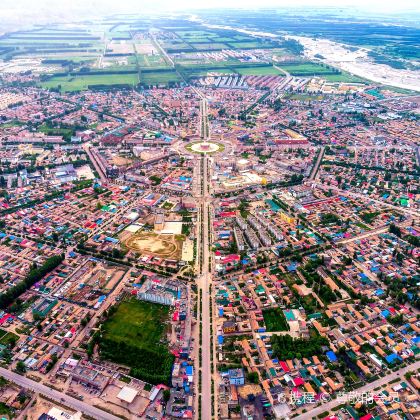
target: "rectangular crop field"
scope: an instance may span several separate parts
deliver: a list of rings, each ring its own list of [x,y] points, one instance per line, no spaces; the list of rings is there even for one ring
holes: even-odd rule
[[[138,77],[137,73],[125,74],[120,74],[114,73],[116,74],[75,75],[77,76],[59,76],[53,77],[46,81],[40,83],[41,86],[45,88],[56,88],[60,87],[62,91],[76,91],[87,90],[88,86],[101,85],[118,85],[122,84],[135,85],[138,83]]]
[[[285,63],[279,63],[278,66],[293,75],[300,76],[305,76],[322,75],[325,73],[333,73],[335,69],[329,68],[325,66],[321,66],[320,64],[308,62],[309,63],[295,63],[291,64]]]
[[[172,82],[179,82],[182,80],[176,72],[172,70],[167,71],[145,72],[141,72],[141,76],[140,82],[145,85],[151,85],[166,84]]]

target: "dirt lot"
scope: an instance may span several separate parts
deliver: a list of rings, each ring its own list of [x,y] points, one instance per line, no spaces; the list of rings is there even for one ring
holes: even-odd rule
[[[48,413],[49,410],[53,407],[59,407],[63,409],[63,411],[64,411],[70,414],[74,414],[75,412],[74,410],[67,408],[43,399],[44,398],[38,397],[35,404],[27,410],[26,416],[27,420],[38,420],[43,413]]]
[[[119,156],[113,156],[112,160],[115,165],[120,166],[124,166],[129,165],[133,162],[131,161],[133,160],[129,159]]]
[[[181,259],[182,250],[183,236],[181,235],[159,234],[151,232],[139,232],[132,235],[125,239],[124,243],[127,248],[144,255],[150,255],[162,258],[175,259]]]

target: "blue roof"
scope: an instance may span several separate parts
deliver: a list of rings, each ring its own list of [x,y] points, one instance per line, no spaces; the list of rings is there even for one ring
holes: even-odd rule
[[[336,362],[337,360],[337,358],[334,352],[332,351],[328,351],[326,354],[326,355],[331,362]]]
[[[224,337],[222,335],[218,335],[217,337],[218,341],[218,344],[221,345],[222,345],[224,341]]]
[[[398,360],[402,360],[400,356],[397,354],[393,353],[385,357],[385,359],[387,362],[388,363],[393,363],[397,361]]]
[[[391,315],[389,311],[386,309],[382,311],[381,310],[381,315],[385,318],[386,318]]]
[[[118,239],[110,237],[106,237],[105,240],[109,242],[116,243],[120,242],[119,241]]]
[[[186,374],[189,376],[193,375],[193,366],[190,366],[190,365],[186,367]]]

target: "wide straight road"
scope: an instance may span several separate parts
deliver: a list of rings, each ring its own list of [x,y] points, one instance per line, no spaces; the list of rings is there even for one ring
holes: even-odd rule
[[[322,161],[323,156],[325,151],[325,147],[323,146],[321,146],[316,162],[312,169],[309,179],[312,180],[316,179],[316,177],[318,173],[319,167]]]
[[[6,379],[28,390],[31,390],[39,394],[44,395],[60,404],[60,403],[84,414],[86,414],[96,419],[111,420],[119,420],[119,417],[113,415],[67,395],[42,384],[3,368],[0,368],[0,375]]]
[[[200,245],[202,261],[201,270],[198,281],[198,285],[201,290],[202,302],[202,359],[201,363],[202,379],[202,408],[201,415],[203,420],[207,420],[211,419],[211,359],[210,334],[210,294],[209,287],[211,283],[211,268],[209,262],[209,223],[209,209],[211,197],[208,192],[208,181],[207,177],[208,169],[208,158],[204,156],[202,160],[203,170],[201,173],[201,179],[203,187],[201,201],[202,205],[201,228],[201,241]]]
[[[358,395],[371,391],[376,388],[384,385],[389,383],[395,379],[400,378],[403,382],[405,379],[404,374],[410,371],[415,371],[420,368],[420,361],[418,361],[415,363],[383,377],[373,382],[367,384],[355,390]],[[331,410],[342,402],[337,400],[333,400],[329,402],[304,413],[294,418],[294,420],[309,420],[316,417],[320,414]]]
[[[211,215],[210,208],[212,198],[209,177],[209,166],[212,162],[205,154],[196,161],[197,188],[195,190],[195,197],[197,201],[199,210],[198,225],[197,268],[198,270],[197,285],[201,292],[202,309],[201,314],[201,358],[200,362],[201,376],[201,418],[204,420],[210,420],[212,417],[211,354],[211,345],[210,294],[210,287],[212,280],[209,245],[210,242],[209,233],[211,227],[210,220]],[[199,130],[200,136],[204,141],[208,141],[210,136],[210,130],[208,118],[207,101],[202,93],[196,90],[196,92],[200,98],[200,107]]]

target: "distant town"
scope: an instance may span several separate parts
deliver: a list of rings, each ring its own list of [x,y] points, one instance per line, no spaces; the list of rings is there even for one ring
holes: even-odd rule
[[[330,55],[333,41],[353,57],[335,61],[312,50],[317,18],[309,16],[297,31],[293,14],[279,17],[285,36],[267,11],[250,16],[229,11],[229,27],[219,13],[183,14],[145,17],[117,15],[88,21],[33,26],[0,35],[0,415],[6,419],[50,420],[109,419],[322,419],[326,420],[415,419],[420,418],[420,269],[420,151],[418,47],[410,43],[419,33],[418,28],[388,26],[386,31],[376,22],[358,22],[356,41],[343,30],[351,24],[338,18],[325,30]],[[369,50],[364,37],[384,43]],[[397,48],[399,35],[406,40],[404,51]]]

